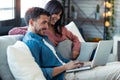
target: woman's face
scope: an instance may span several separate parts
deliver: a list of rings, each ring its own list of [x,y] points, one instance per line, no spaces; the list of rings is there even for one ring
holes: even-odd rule
[[[51,25],[55,25],[55,24],[61,17],[62,11],[61,11],[57,14],[52,14],[50,19],[50,23]]]

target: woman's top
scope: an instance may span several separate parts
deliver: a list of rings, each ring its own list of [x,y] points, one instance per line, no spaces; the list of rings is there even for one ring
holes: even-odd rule
[[[58,34],[54,34],[52,31],[48,29],[46,32],[46,34],[52,43],[56,46],[61,42],[67,39],[72,41],[73,45],[72,51],[76,51],[79,52],[80,50],[80,43],[78,38],[76,37],[78,36],[76,36],[70,31],[66,29],[68,28],[62,27],[62,36],[61,36]]]

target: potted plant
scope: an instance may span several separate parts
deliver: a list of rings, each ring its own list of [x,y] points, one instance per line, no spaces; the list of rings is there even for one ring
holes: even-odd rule
[[[72,17],[75,19],[77,19],[77,13],[75,9],[74,5],[72,5],[71,8]]]
[[[72,10],[70,11],[75,12],[75,8],[72,4],[71,9]]]
[[[98,3],[96,6],[95,18],[97,20],[101,19],[100,18],[100,7]]]

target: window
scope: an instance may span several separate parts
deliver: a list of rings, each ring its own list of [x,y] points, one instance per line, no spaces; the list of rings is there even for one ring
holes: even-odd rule
[[[0,21],[5,20],[15,19],[13,18],[15,17],[14,10],[14,0],[0,0],[0,15],[1,13],[0,17]]]
[[[44,8],[45,4],[49,1],[51,0],[28,0],[30,1],[26,0],[21,0],[21,18],[23,18],[25,13],[28,8],[33,7],[40,7]]]

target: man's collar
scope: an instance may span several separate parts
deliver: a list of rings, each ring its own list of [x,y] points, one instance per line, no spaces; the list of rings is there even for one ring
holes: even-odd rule
[[[26,32],[29,34],[32,34],[30,35],[41,40],[44,38],[44,39],[48,39],[48,38],[46,35],[42,35],[34,33],[30,31]]]

